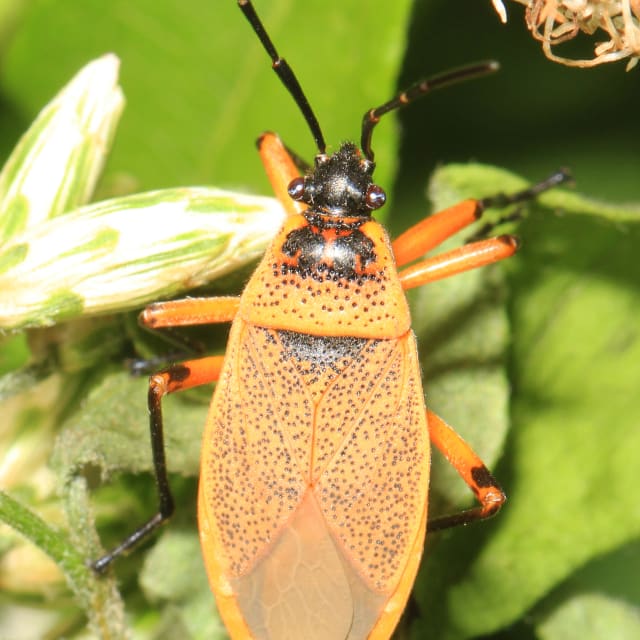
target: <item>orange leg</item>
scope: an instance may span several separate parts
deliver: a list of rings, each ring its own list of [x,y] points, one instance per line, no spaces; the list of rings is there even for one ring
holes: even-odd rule
[[[516,252],[519,245],[517,238],[509,234],[472,243],[419,262],[405,269],[399,273],[399,278],[403,288],[408,289],[441,279],[469,270],[484,266],[511,256]]]
[[[501,488],[482,461],[466,442],[457,434],[453,428],[444,422],[441,418],[431,411],[427,409],[427,417],[429,429],[429,435],[432,442],[443,454],[456,470],[464,481],[473,491],[480,505],[453,515],[441,517],[428,521],[427,531],[434,531],[465,524],[495,515],[506,501],[506,497]]]
[[[289,215],[303,212],[307,208],[304,203],[293,200],[288,194],[288,187],[291,181],[300,175],[298,168],[279,137],[272,133],[265,133],[258,140],[258,149],[269,180],[276,196]]]
[[[161,401],[163,397],[170,393],[217,381],[220,375],[225,356],[210,356],[175,364],[151,376],[149,380],[148,405],[150,420],[150,432],[154,469],[159,500],[158,512],[126,538],[122,543],[92,563],[93,569],[98,572],[104,571],[116,557],[126,552],[161,526],[174,512],[174,502],[169,483],[166,462]],[[232,320],[238,310],[238,299],[229,297],[215,298],[187,299],[150,305],[141,313],[141,323],[151,328],[158,328],[194,324],[224,322]]]
[[[401,267],[419,258],[462,229],[477,221],[488,207],[502,207],[532,199],[544,191],[570,180],[570,175],[565,171],[558,171],[542,181],[514,194],[500,194],[479,200],[467,200],[435,214],[421,221],[400,235],[392,244],[397,265]],[[518,240],[509,234],[498,237],[478,241],[440,255],[422,260],[410,267],[399,272],[399,276],[404,289],[408,289],[498,261],[513,255],[518,247]]]
[[[402,266],[419,258],[454,234],[478,220],[482,216],[483,208],[478,200],[465,200],[451,207],[427,217],[403,233],[391,243],[398,267]]]
[[[209,298],[188,298],[164,302],[154,303],[146,307],[139,316],[139,320],[142,325],[151,329],[170,328],[184,326],[230,322],[235,316],[239,306],[240,298],[231,296],[222,296]]]
[[[168,478],[165,452],[161,401],[164,396],[170,393],[217,381],[223,365],[224,356],[210,356],[173,365],[162,371],[151,376],[149,381],[148,404],[150,419],[150,431],[154,468],[159,500],[158,512],[151,518],[133,532],[120,544],[92,563],[92,568],[98,572],[104,572],[115,558],[125,553],[149,535],[170,518],[174,511],[175,506]]]

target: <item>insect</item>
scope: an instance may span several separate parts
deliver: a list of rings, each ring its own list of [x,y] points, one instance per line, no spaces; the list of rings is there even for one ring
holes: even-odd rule
[[[264,134],[257,145],[272,184],[289,214],[240,297],[194,298],[149,305],[141,314],[141,322],[151,329],[232,321],[226,354],[195,359],[174,365],[150,377],[149,396],[151,440],[160,505],[156,515],[93,565],[98,572],[169,518],[175,508],[166,469],[161,400],[166,394],[217,380],[203,439],[198,514],[202,548],[209,579],[221,615],[232,638],[336,640],[390,637],[403,611],[420,562],[425,532],[495,515],[506,497],[481,460],[450,426],[425,407],[415,341],[404,290],[512,256],[518,246],[514,237],[506,235],[479,241],[425,260],[422,256],[446,238],[477,220],[487,206],[525,200],[565,179],[561,172],[517,195],[467,201],[423,220],[391,243],[384,229],[370,215],[385,203],[385,192],[372,181],[375,165],[371,135],[381,116],[442,85],[494,71],[496,63],[484,63],[443,74],[417,84],[364,116],[360,148],[345,142],[333,155],[327,154],[323,133],[293,71],[276,50],[249,0],[239,0],[239,5],[272,60],[274,69],[302,112],[319,149],[313,165],[302,178],[292,156],[275,134]],[[478,498],[478,507],[427,522],[427,499],[430,465],[430,442],[443,452]]]

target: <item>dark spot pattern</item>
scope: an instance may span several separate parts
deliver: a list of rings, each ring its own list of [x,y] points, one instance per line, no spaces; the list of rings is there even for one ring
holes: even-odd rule
[[[498,486],[496,480],[485,466],[480,466],[471,468],[471,476],[478,488],[483,488],[494,487]]]
[[[429,465],[429,443],[414,338],[410,333],[398,340],[328,339],[254,327],[236,322],[223,372],[212,406],[211,425],[205,437],[204,500],[215,518],[229,561],[230,576],[245,576],[258,561],[264,549],[276,542],[308,492],[312,491],[324,515],[325,525],[371,589],[384,589],[398,580],[419,530],[419,518],[426,506]]]
[[[282,245],[281,250],[284,255],[292,259],[278,266],[274,275],[296,273],[304,278],[309,277],[322,281],[329,275],[331,279],[352,281],[364,277],[369,277],[365,273],[366,268],[377,260],[373,241],[357,228],[336,234],[310,224],[290,232]]]

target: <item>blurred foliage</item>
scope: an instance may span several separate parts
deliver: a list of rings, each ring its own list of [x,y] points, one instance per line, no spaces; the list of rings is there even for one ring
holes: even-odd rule
[[[572,169],[581,192],[599,199],[619,202],[638,201],[640,120],[636,116],[636,108],[640,103],[640,85],[635,72],[624,72],[625,63],[605,65],[589,70],[570,68],[550,63],[524,26],[524,7],[507,2],[509,22],[502,26],[489,2],[457,3],[454,11],[447,0],[421,0],[415,4],[399,86],[433,70],[446,69],[474,60],[495,59],[501,63],[500,73],[481,81],[459,85],[444,92],[434,93],[421,106],[401,112],[402,134],[399,169],[394,201],[401,212],[420,217],[424,182],[436,166],[447,162],[473,160],[506,167],[533,180],[542,178],[555,168],[567,165]],[[405,219],[399,225],[404,229]]]
[[[501,26],[489,2],[455,3],[439,0],[375,4],[353,0],[337,3],[257,0],[257,7],[279,49],[297,72],[331,145],[357,136],[362,114],[417,78],[478,59],[498,59],[503,69],[494,76],[438,92],[399,114],[399,129],[391,117],[374,132],[378,183],[390,186],[389,223],[395,234],[428,212],[427,183],[435,207],[518,187],[547,174],[559,166],[571,166],[577,182],[576,194],[559,191],[545,195],[517,227],[524,248],[509,264],[428,287],[412,296],[429,401],[487,458],[509,494],[509,505],[495,521],[430,537],[414,597],[397,637],[573,640],[592,637],[639,637],[640,597],[637,587],[640,517],[633,474],[639,456],[640,306],[637,248],[640,237],[638,205],[640,168],[637,70],[625,74],[624,63],[591,70],[568,69],[549,63],[525,29],[519,6],[509,6],[509,24]],[[96,580],[82,562],[99,554],[94,518],[106,547],[120,540],[136,522],[149,516],[156,499],[148,450],[144,383],[123,371],[124,358],[167,349],[138,331],[130,315],[117,315],[2,337],[0,365],[8,373],[0,382],[4,421],[0,455],[36,447],[20,477],[0,475],[0,514],[57,562],[31,555],[32,544],[0,528],[0,637],[35,638],[86,637],[86,614],[94,637],[224,637],[196,550],[195,503],[198,446],[209,390],[167,399],[168,456],[181,509],[156,544],[117,563],[118,590],[112,580]],[[127,103],[96,198],[157,188],[203,184],[269,193],[253,142],[258,132],[276,129],[298,153],[311,158],[314,142],[233,1],[193,0],[189,3],[111,0],[6,0],[0,12],[0,155],[6,156],[46,102],[89,60],[111,50],[121,58],[122,84]],[[433,509],[452,509],[468,503],[468,494],[435,457]],[[224,329],[195,332],[215,350],[224,349]],[[101,338],[84,362],[78,354],[93,330]],[[503,171],[477,164],[442,166],[471,160],[507,168]]]

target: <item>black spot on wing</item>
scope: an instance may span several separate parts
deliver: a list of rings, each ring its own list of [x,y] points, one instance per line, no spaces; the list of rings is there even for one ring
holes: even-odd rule
[[[278,330],[278,335],[283,347],[283,358],[291,358],[299,362],[308,363],[312,372],[320,372],[328,368],[338,372],[346,365],[358,357],[369,340],[364,338],[346,337],[333,337],[317,336],[285,330]]]

